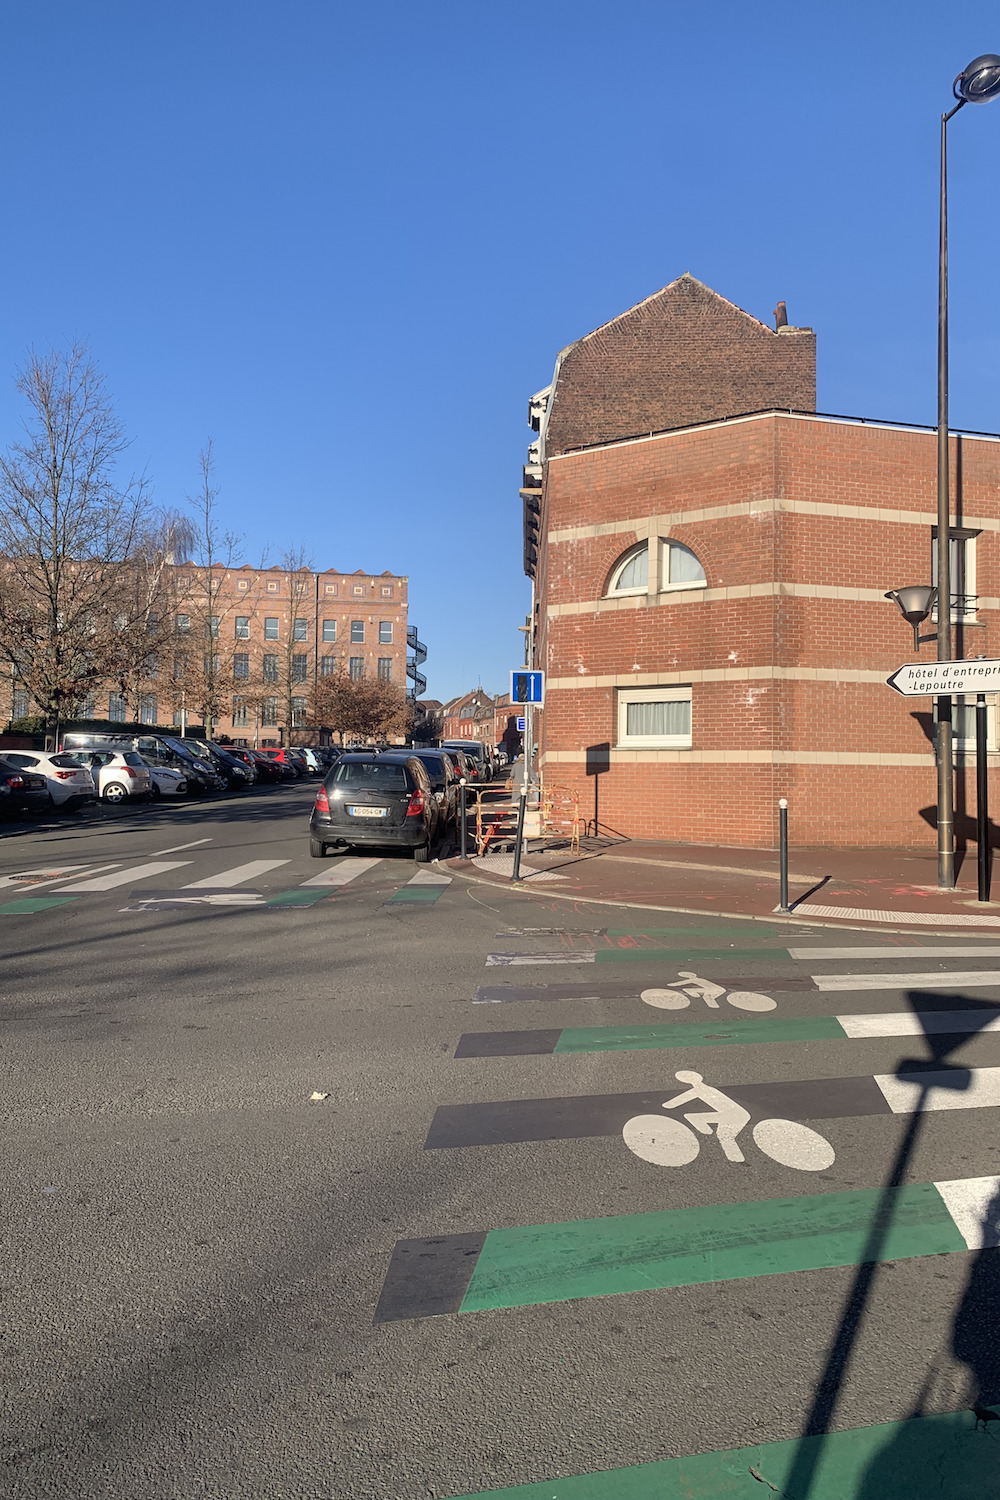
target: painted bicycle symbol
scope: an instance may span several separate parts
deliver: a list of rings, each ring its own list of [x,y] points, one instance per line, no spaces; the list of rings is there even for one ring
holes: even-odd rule
[[[770,997],[761,993],[734,990],[727,993],[725,987],[701,978],[691,971],[678,971],[678,979],[672,988],[655,988],[643,990],[640,997],[645,1003],[658,1008],[678,1010],[688,1007],[693,999],[702,1000],[711,1008],[718,1008],[721,997],[725,996],[728,1004],[737,1009],[753,1012],[763,1012],[775,1009],[777,1002]]]
[[[751,1119],[750,1113],[720,1090],[704,1083],[701,1073],[683,1069],[674,1075],[678,1082],[689,1085],[683,1092],[664,1102],[663,1109],[672,1109],[695,1101],[709,1106],[708,1110],[684,1112],[685,1125],[677,1116],[639,1115],[627,1120],[622,1132],[625,1143],[636,1156],[655,1165],[684,1166],[696,1160],[700,1150],[699,1135],[715,1135],[728,1161],[740,1164],[746,1160],[737,1138]],[[835,1150],[822,1135],[801,1123],[776,1118],[759,1121],[752,1129],[753,1140],[764,1154],[783,1166],[805,1171],[822,1171],[834,1164]]]

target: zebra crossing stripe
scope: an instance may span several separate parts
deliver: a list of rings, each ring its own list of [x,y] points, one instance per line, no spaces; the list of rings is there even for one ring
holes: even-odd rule
[[[111,873],[80,881],[58,888],[72,894],[99,892],[113,889],[132,882],[152,878],[173,869],[188,865],[190,861],[165,861],[144,864],[124,870],[118,869]]]
[[[934,944],[889,946],[885,945],[853,947],[790,947],[786,950],[790,958],[799,961],[878,959],[893,960],[915,958],[970,957],[1000,957],[1000,944],[994,939],[988,944]]]
[[[983,1210],[996,1202],[1000,1177],[906,1184],[892,1190],[866,1189],[497,1229],[479,1233],[401,1240],[395,1246],[374,1318],[378,1322],[495,1310],[788,1273],[858,1265],[870,1252],[877,1229],[880,1262],[967,1251],[998,1243],[996,1215]]]
[[[808,1017],[735,1018],[723,1021],[625,1027],[592,1027],[472,1033],[461,1036],[454,1055],[459,1058],[670,1049],[668,1048],[830,1040],[885,1038],[934,1034],[958,1035],[1000,1031],[1000,1007],[977,1011],[917,1012]]]
[[[616,1470],[576,1475],[461,1496],[454,1500],[659,1500],[683,1496],[685,1500],[747,1500],[752,1486],[762,1496],[786,1495],[797,1463],[817,1451],[817,1465],[809,1489],[810,1500],[845,1500],[876,1495],[879,1500],[911,1500],[925,1493],[928,1475],[946,1475],[948,1500],[984,1500],[996,1483],[996,1454],[990,1443],[973,1440],[974,1414],[966,1410],[836,1431],[816,1436],[672,1458]]]
[[[406,885],[393,893],[384,905],[407,904],[429,905],[436,902],[452,882],[452,878],[431,870],[419,870]]]
[[[211,876],[194,881],[181,888],[185,890],[198,890],[202,889],[225,890],[231,889],[290,862],[286,859],[252,861]]]
[[[348,884],[381,863],[381,857],[358,857],[348,856],[339,860],[336,864],[301,883],[303,888],[316,886],[327,887],[338,887]]]
[[[940,970],[889,974],[843,974],[811,975],[813,982],[820,991],[843,991],[916,988],[925,989],[984,987],[1000,986],[1000,970],[958,971],[944,971]]]

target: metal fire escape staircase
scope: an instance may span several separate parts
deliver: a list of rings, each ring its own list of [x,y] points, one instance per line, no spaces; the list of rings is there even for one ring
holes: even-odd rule
[[[427,647],[419,640],[416,627],[409,627],[407,631],[407,649],[413,654],[407,658],[406,676],[411,680],[412,686],[407,688],[407,696],[413,702],[427,691],[427,679],[417,668],[427,659]]]

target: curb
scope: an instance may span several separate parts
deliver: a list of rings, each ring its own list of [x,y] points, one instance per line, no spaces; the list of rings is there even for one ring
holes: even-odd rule
[[[904,931],[911,935],[914,924],[865,924],[790,916],[778,914],[760,915],[720,910],[656,905],[603,898],[559,893],[546,886],[543,895],[565,901],[608,906],[613,908],[660,912],[763,923],[774,925],[779,923],[840,931],[856,931],[875,933]],[[522,881],[516,884],[469,874],[434,859],[434,863],[445,873],[470,883],[482,884],[495,889],[505,889],[523,893],[540,889]],[[922,922],[916,932],[939,938],[957,938],[954,926],[939,931]],[[997,932],[997,947],[1000,954],[1000,928]]]

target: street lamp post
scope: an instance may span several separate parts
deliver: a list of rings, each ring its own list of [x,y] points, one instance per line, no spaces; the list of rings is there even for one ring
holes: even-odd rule
[[[1000,56],[986,53],[972,61],[952,84],[956,105],[941,117],[940,154],[939,277],[937,400],[937,584],[938,595],[937,660],[951,661],[950,497],[949,488],[948,376],[947,166],[947,123],[967,103],[987,102],[1000,94]],[[938,889],[954,890],[954,798],[952,698],[943,694],[937,698],[937,807]]]

